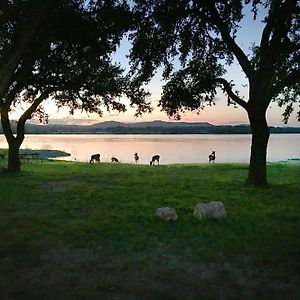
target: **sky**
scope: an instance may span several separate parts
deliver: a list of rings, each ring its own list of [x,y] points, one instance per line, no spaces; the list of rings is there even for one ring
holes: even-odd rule
[[[142,117],[134,118],[134,108],[128,107],[127,112],[123,113],[112,112],[110,113],[105,111],[101,118],[96,114],[89,114],[82,112],[77,112],[71,117],[67,109],[61,109],[58,111],[51,99],[44,102],[45,111],[50,115],[49,123],[53,124],[57,123],[64,124],[76,124],[87,125],[100,122],[113,120],[116,121],[129,123],[156,120],[170,121],[167,115],[158,108],[157,106],[162,90],[163,83],[161,77],[162,69],[159,69],[157,73],[146,88],[151,94],[151,102],[154,109],[151,114],[144,114]],[[245,110],[239,106],[235,108],[227,105],[226,95],[219,91],[215,100],[216,105],[211,107],[207,106],[200,114],[188,112],[182,115],[181,121],[188,122],[208,122],[215,125],[228,124],[232,125],[249,123],[247,115]],[[263,26],[261,21],[263,17],[263,11],[259,12],[258,19],[254,22],[249,8],[244,10],[245,17],[240,24],[241,28],[238,32],[236,40],[238,44],[244,51],[249,53],[249,49],[254,43],[259,41]],[[240,91],[240,95],[245,97],[247,101],[248,90],[246,86],[247,82],[244,74],[236,61],[227,70],[226,79],[233,80],[236,89]],[[276,103],[271,103],[267,113],[268,124],[271,126],[300,126],[300,124],[296,119],[296,112],[292,115],[287,125],[282,124],[282,116],[283,108],[279,108]],[[129,66],[127,57],[130,47],[129,41],[125,37],[114,56],[114,60],[127,70]]]

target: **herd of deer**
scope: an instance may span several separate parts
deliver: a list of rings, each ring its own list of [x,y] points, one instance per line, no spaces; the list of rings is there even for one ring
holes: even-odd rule
[[[90,163],[95,162],[100,162],[100,154],[95,154],[91,155],[90,161],[89,161]],[[160,155],[154,155],[151,160],[150,163],[150,165],[154,165],[156,161],[158,166],[159,165]],[[215,162],[216,157],[215,155],[215,151],[211,151],[213,152],[208,156],[209,162]],[[136,164],[139,162],[139,158],[138,153],[135,153],[134,156],[134,160]],[[119,161],[116,157],[112,157],[111,160],[111,162],[115,162],[118,163]]]

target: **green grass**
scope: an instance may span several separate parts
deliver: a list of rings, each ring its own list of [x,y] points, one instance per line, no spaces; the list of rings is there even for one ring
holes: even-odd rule
[[[269,187],[256,189],[244,185],[247,174],[246,164],[182,165],[158,166],[151,167],[144,165],[71,163],[54,161],[35,161],[23,163],[23,170],[19,176],[0,174],[0,299],[208,299],[286,299],[297,299],[300,295],[300,281],[298,276],[300,272],[300,164],[268,164]],[[193,215],[195,204],[214,200],[223,201],[228,214],[228,219],[215,221],[198,221]],[[155,216],[155,210],[162,206],[170,206],[176,209],[179,219],[175,222],[164,222]],[[0,168],[5,163],[0,160]]]

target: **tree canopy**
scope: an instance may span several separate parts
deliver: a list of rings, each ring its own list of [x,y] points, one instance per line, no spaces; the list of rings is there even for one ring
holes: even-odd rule
[[[271,101],[276,101],[281,106],[285,106],[283,121],[287,122],[295,106],[300,101],[300,2],[296,0],[274,0],[270,1],[250,0],[233,0],[229,1],[219,0],[208,0],[204,1],[190,0],[181,0],[173,1],[165,0],[149,1],[136,0],[133,5],[137,20],[135,28],[131,35],[133,45],[130,56],[134,72],[139,80],[147,82],[153,75],[158,67],[164,65],[163,77],[167,82],[163,87],[163,91],[159,104],[163,110],[171,117],[180,118],[181,111],[190,110],[198,111],[208,104],[213,104],[218,87],[222,89],[228,96],[228,103],[240,104],[247,112],[252,132],[252,142],[248,182],[255,185],[263,185],[267,183],[266,170],[266,157],[269,132],[266,117],[266,111]],[[250,53],[246,52],[237,44],[236,37],[240,22],[244,16],[244,9],[249,6],[255,20],[259,11],[265,11],[264,24],[260,41],[252,47]],[[238,62],[248,81],[249,93],[247,99],[243,99],[234,89],[233,83],[225,78],[226,66],[231,64],[234,60]],[[178,59],[180,63],[180,69],[175,68],[174,64]],[[300,110],[296,115],[300,122]]]
[[[263,81],[268,92],[268,96],[265,101],[277,101],[280,106],[286,105],[284,116],[284,121],[288,120],[295,105],[299,102],[300,82],[300,43],[299,38],[300,6],[299,1],[294,0],[282,1],[222,1],[194,1],[140,1],[135,2],[135,12],[140,18],[137,23],[135,32],[131,35],[133,46],[130,56],[135,70],[140,80],[149,80],[159,66],[164,65],[163,77],[167,82],[163,88],[163,92],[160,102],[160,107],[172,117],[178,118],[183,110],[198,110],[203,108],[205,104],[211,104],[214,100],[217,87],[222,88],[227,94],[230,102],[236,102],[245,108],[247,100],[241,99],[230,81],[225,80],[226,66],[237,60],[248,79],[250,84],[255,85],[255,81]],[[250,56],[242,50],[235,40],[236,35],[239,29],[239,23],[243,19],[246,6],[251,6],[252,15],[256,20],[258,11],[265,11],[264,27],[260,42],[249,49]],[[180,63],[180,69],[173,67],[177,57]],[[300,120],[300,109],[296,117]]]
[[[123,71],[119,65],[112,64],[110,55],[115,51],[130,23],[130,14],[126,4],[115,1],[51,1],[42,1],[7,1],[1,4],[0,63],[1,86],[0,94],[3,102],[8,106],[10,97],[13,103],[20,100],[31,102],[35,100],[37,96],[41,98],[51,95],[59,105],[66,105],[70,107],[71,112],[75,109],[80,109],[101,114],[101,104],[107,107],[124,111],[124,105],[114,100],[123,93],[130,97],[132,105],[138,105],[138,113],[145,111],[147,107],[142,104],[146,94],[131,82],[128,77],[123,76]]]
[[[121,95],[126,95],[130,100],[130,105],[135,106],[137,115],[152,109],[146,99],[148,95],[137,82],[131,80],[130,75],[125,75],[120,65],[114,64],[111,57],[132,22],[132,15],[126,2],[117,0],[103,1],[87,1],[83,0],[63,1],[54,0],[44,1],[39,0],[29,1],[1,1],[0,8],[0,96],[1,119],[4,132],[10,146],[19,147],[24,138],[24,123],[34,115],[38,114],[40,118],[47,117],[40,105],[44,99],[51,97],[59,107],[68,106],[71,114],[77,109],[88,112],[95,112],[101,115],[104,106],[109,110],[125,111],[126,107],[121,100]],[[13,107],[18,106],[20,102],[27,103],[27,108],[18,121],[17,137],[13,136],[9,121],[9,113]]]

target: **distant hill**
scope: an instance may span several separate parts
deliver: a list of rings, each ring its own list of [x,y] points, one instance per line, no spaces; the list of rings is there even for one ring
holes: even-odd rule
[[[113,121],[107,121],[103,122],[97,123],[91,125],[87,125],[88,127],[95,128],[102,128],[100,129],[115,127],[122,126],[126,126],[126,123],[124,123]]]
[[[110,121],[102,122],[91,125],[92,127],[103,128],[119,127],[120,126],[126,128],[145,128],[150,127],[148,128],[159,127],[164,128],[185,127],[208,127],[215,126],[211,124],[206,122],[191,123],[183,122],[168,122],[157,120],[149,122],[128,123],[123,123],[112,121]]]
[[[166,122],[157,120],[151,122],[125,123],[110,121],[102,122],[91,125],[76,125],[50,124],[45,125],[29,124],[31,123],[26,124],[26,133],[29,134],[87,134],[94,134],[247,134],[251,133],[250,126],[245,124],[237,125],[221,125],[217,126],[206,122],[197,122],[193,123],[181,122]],[[270,127],[271,133],[300,133],[300,127]],[[16,130],[16,122],[12,120],[12,128],[15,133]],[[0,126],[0,133],[3,133],[1,124]]]

